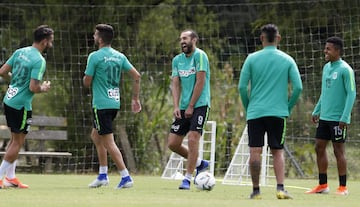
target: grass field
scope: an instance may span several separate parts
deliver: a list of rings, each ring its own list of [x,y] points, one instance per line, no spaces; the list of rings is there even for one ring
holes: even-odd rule
[[[277,200],[275,196],[275,187],[265,187],[261,188],[262,196],[263,200],[253,200],[247,199],[251,190],[251,186],[242,186],[222,185],[219,180],[212,192],[197,191],[193,185],[191,191],[180,191],[177,188],[181,181],[175,180],[166,180],[153,176],[133,176],[135,184],[133,188],[118,190],[114,189],[119,180],[119,176],[115,175],[110,175],[110,186],[94,189],[88,189],[87,184],[93,180],[96,175],[51,175],[29,174],[18,174],[17,176],[25,183],[30,185],[30,189],[0,189],[0,206],[21,207],[65,207],[72,206],[77,207],[122,206],[131,207],[135,206],[158,207],[162,207],[177,206],[181,207],[188,206],[219,207],[236,206],[243,207],[247,206],[262,207],[309,207],[337,207],[342,206],[351,207],[360,206],[358,199],[360,194],[360,182],[356,181],[348,181],[348,186],[350,193],[348,196],[339,196],[334,194],[338,183],[335,179],[329,182],[331,190],[330,194],[324,195],[310,195],[304,194],[305,188],[313,187],[317,182],[316,180],[298,180],[286,179],[287,189],[295,199],[291,200]]]

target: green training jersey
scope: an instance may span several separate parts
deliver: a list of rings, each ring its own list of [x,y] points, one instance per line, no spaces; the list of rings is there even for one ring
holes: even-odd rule
[[[246,119],[249,120],[268,116],[281,117],[287,117],[290,115],[291,111],[298,99],[302,90],[302,84],[298,68],[292,57],[291,57],[274,46],[266,46],[262,50],[252,53],[246,58],[241,71],[238,87],[243,105],[246,111]],[[288,85],[291,81],[292,89],[291,95],[289,98]]]
[[[87,65],[85,72],[85,75],[93,77],[91,88],[92,86],[92,107],[98,109],[120,109],[120,89],[121,71],[128,71],[133,68],[132,64],[130,63],[125,55],[110,47],[103,47],[98,50],[93,52],[88,56]]]
[[[343,122],[349,124],[351,117],[351,112],[356,96],[356,87],[355,83],[354,72],[350,66],[344,61],[341,59],[334,62],[329,62],[323,66],[323,70],[322,79],[321,94],[313,112],[313,115],[320,115],[320,119],[328,121],[336,121]]]
[[[30,46],[28,47],[20,48],[13,53],[11,57],[7,60],[6,64],[10,65],[12,69],[11,70],[12,75],[10,84],[6,94],[3,100],[5,104],[18,110],[24,108],[25,110],[32,111],[32,102],[34,93],[30,91],[29,87],[30,85],[30,80],[33,79],[41,81],[46,68],[46,62],[40,51],[34,47]]]
[[[196,73],[202,71],[206,72],[206,78],[203,89],[194,107],[195,108],[203,106],[207,106],[210,107],[210,69],[208,57],[204,51],[198,48],[196,48],[192,55],[189,57],[186,56],[185,53],[181,53],[174,57],[172,61],[172,78],[177,76],[180,78],[181,88],[181,92],[180,103],[179,108],[182,110],[186,110],[190,102],[195,85],[196,81]]]

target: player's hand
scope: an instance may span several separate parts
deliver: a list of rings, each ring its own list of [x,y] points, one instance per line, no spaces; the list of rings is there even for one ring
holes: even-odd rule
[[[45,81],[41,84],[40,88],[41,92],[48,92],[51,86],[51,82],[49,81]]]
[[[343,122],[339,122],[339,128],[343,130],[344,129],[347,127],[347,123]]]
[[[142,107],[141,108],[141,104],[139,100],[136,100],[132,99],[131,106],[132,111],[133,113],[137,113],[141,111]]]
[[[189,118],[192,117],[194,110],[194,108],[190,106],[188,106],[188,107],[185,111],[185,118]]]
[[[181,119],[181,113],[179,108],[177,107],[175,107],[173,113],[174,117],[177,119]]]
[[[317,115],[313,115],[312,117],[312,121],[314,124],[318,123],[319,120],[319,116]]]

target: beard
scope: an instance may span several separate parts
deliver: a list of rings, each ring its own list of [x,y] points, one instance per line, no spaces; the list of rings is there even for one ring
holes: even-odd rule
[[[94,39],[94,44],[97,48],[99,46],[99,42],[98,39]]]
[[[54,45],[50,45],[48,42],[46,46],[42,52],[45,54],[47,54],[48,49],[52,48],[53,46]]]
[[[186,54],[190,54],[193,50],[193,44],[191,43],[187,43],[189,44],[182,45],[182,52],[184,52]]]

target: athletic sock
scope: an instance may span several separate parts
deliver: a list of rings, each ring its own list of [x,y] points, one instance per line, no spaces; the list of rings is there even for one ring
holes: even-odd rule
[[[327,174],[325,173],[319,173],[319,183],[320,185],[325,184],[327,184]]]
[[[346,173],[345,175],[339,176],[339,185],[342,186],[346,186],[347,178]]]
[[[119,171],[119,172],[121,176],[121,177],[125,177],[129,176],[129,173],[127,169],[126,168],[123,170]]]
[[[12,179],[16,177],[15,172],[17,161],[18,160],[15,160],[6,171],[6,177],[10,179]]]
[[[99,169],[99,174],[107,174],[108,172],[108,166],[100,166]]]
[[[199,167],[201,165],[202,159],[198,158],[196,162],[196,167]]]
[[[0,168],[0,178],[4,178],[3,177],[7,170],[11,165],[12,163],[9,162],[5,160],[4,159],[1,163]]]
[[[277,191],[284,191],[284,184],[277,184]]]
[[[188,173],[185,173],[185,177],[184,175],[185,179],[186,179],[190,181],[192,180],[192,174]]]

